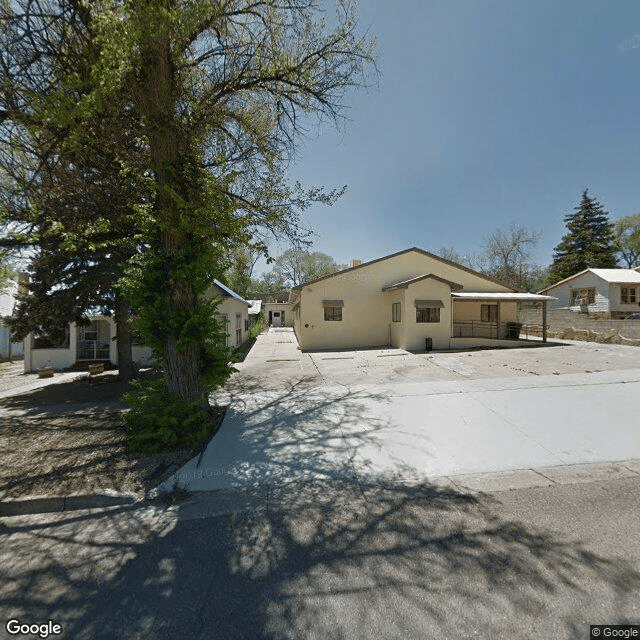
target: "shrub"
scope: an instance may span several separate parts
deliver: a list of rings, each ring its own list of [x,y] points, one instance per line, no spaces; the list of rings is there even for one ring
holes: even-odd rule
[[[126,393],[121,399],[132,408],[123,414],[127,439],[130,451],[151,454],[168,449],[192,448],[200,444],[210,431],[212,424],[211,416],[200,400],[187,401],[177,396],[168,396],[164,380],[150,381],[134,381],[135,392]]]

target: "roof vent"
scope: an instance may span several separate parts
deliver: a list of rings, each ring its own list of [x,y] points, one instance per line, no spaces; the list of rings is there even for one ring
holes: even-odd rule
[[[352,261],[351,259],[350,267],[354,267],[358,266],[362,264],[362,260],[357,259],[353,259]]]

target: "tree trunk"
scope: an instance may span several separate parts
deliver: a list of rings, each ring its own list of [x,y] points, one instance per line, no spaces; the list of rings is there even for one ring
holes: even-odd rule
[[[193,195],[189,176],[185,175],[190,160],[191,142],[183,133],[175,119],[176,82],[179,82],[172,57],[171,38],[164,25],[156,25],[155,33],[146,39],[143,57],[145,61],[145,71],[138,100],[148,127],[150,153],[156,181],[155,215],[159,223],[158,251],[166,257],[162,262],[165,270],[163,277],[170,300],[170,314],[194,311],[198,296],[189,277],[176,275],[175,261],[189,260],[190,241],[183,218]],[[200,400],[204,409],[209,407],[208,395],[199,378],[201,351],[199,345],[191,343],[182,348],[178,348],[178,329],[172,329],[165,335],[163,367],[167,392],[189,401]],[[155,16],[161,22],[163,16]]]
[[[135,376],[135,370],[132,357],[132,343],[130,327],[128,322],[129,316],[129,310],[127,301],[122,299],[120,295],[116,295],[116,311],[115,315],[118,365],[118,379],[124,381],[132,380]]]

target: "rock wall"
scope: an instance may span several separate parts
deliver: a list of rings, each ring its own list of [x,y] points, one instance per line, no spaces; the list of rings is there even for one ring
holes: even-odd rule
[[[640,345],[640,320],[617,320],[601,319],[563,309],[548,309],[547,314],[548,337],[553,338],[590,341],[621,344]],[[542,310],[518,310],[518,321],[523,324],[520,336],[541,336]]]

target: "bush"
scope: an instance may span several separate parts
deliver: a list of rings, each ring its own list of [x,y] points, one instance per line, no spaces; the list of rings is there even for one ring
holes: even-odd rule
[[[258,316],[256,320],[250,324],[247,334],[248,334],[248,339],[254,339],[263,332],[267,328],[268,324],[264,312],[261,312]]]
[[[177,396],[168,396],[164,380],[150,381],[135,381],[131,383],[137,391],[126,393],[122,398],[132,409],[123,413],[126,435],[130,451],[150,454],[169,449],[192,448],[200,444],[210,431],[212,424],[211,413],[202,404],[201,400],[187,401]]]

